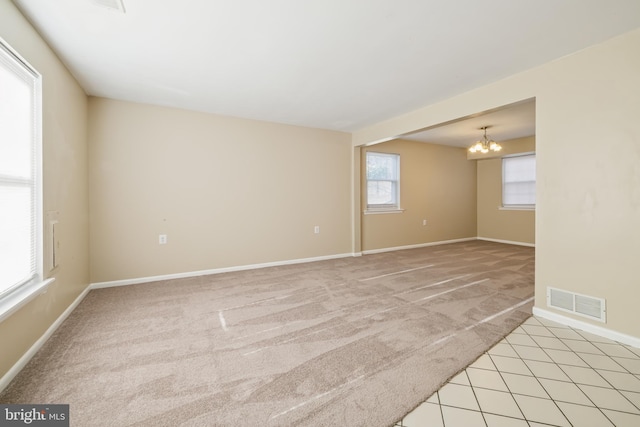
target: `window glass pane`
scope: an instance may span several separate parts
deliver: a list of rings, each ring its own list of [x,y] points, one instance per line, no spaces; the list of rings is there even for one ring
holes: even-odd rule
[[[399,208],[399,154],[367,152],[366,157],[367,197],[367,206],[377,208]]]
[[[397,201],[395,188],[396,183],[391,181],[368,181],[368,205],[379,205],[390,204],[395,205]]]
[[[535,155],[528,155],[524,156],[503,158],[503,206],[518,205],[523,205],[530,206],[535,205],[536,162]]]
[[[535,156],[522,156],[520,157],[505,158],[505,163],[504,167],[505,179],[506,182],[511,182],[524,181],[535,182],[536,178],[535,171]]]
[[[505,197],[506,201],[505,204],[510,205],[528,205],[535,204],[535,182],[516,182],[514,183],[505,183]]]
[[[27,186],[6,186],[0,185],[0,206],[12,207],[9,209],[0,209],[0,294],[4,291],[31,278],[35,269],[35,262],[32,233],[32,189]]]
[[[32,160],[33,120],[32,87],[1,62],[0,63],[0,174],[28,179],[32,179]]]
[[[382,180],[396,180],[397,172],[397,162],[395,156],[375,153],[367,153],[367,179]]]
[[[40,150],[40,76],[0,40],[0,302],[8,301],[3,298],[18,287],[40,277],[39,249],[36,243],[41,232],[36,226],[40,210],[40,170],[36,168]]]

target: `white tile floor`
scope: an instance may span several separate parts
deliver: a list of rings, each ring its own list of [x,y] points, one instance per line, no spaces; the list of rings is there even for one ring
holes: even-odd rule
[[[426,401],[396,424],[397,427],[511,427],[528,426],[533,427],[552,426],[603,427],[607,426],[634,427],[640,426],[640,349],[628,346],[585,332],[536,317],[531,318],[446,384]]]

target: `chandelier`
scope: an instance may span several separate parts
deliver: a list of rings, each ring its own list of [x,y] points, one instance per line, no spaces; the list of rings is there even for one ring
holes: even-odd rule
[[[487,137],[486,131],[489,126],[484,126],[479,129],[484,131],[484,135],[482,140],[479,140],[470,147],[469,150],[472,154],[477,152],[482,153],[487,153],[490,151],[498,152],[503,148],[499,144],[492,140]]]

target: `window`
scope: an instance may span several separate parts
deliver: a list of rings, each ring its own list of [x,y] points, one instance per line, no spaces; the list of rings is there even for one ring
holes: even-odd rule
[[[394,154],[371,152],[366,152],[366,159],[367,202],[367,210],[400,210],[399,197],[399,163],[400,157],[398,154]]]
[[[506,157],[502,159],[503,169],[503,206],[509,208],[535,208],[536,199],[536,192],[535,188],[536,184],[536,161],[535,154],[512,157]]]
[[[43,287],[41,261],[41,163],[40,159],[41,145],[41,76],[0,39],[0,256],[0,318]]]

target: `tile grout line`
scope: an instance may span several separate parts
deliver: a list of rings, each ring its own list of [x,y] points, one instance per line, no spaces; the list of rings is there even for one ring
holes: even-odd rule
[[[606,389],[610,389],[618,392],[618,394],[640,412],[640,407],[630,400],[627,396],[622,393],[620,389],[613,384],[599,372],[603,371],[615,373],[625,373],[634,376],[628,369],[618,363],[613,357],[596,346],[603,354],[602,356],[606,357],[625,371],[626,372],[615,371],[608,369],[600,369],[596,368],[583,358],[580,353],[572,349],[569,350],[572,352],[581,360],[593,371],[602,378],[605,382],[611,386],[610,388],[587,384],[583,384],[592,387]],[[584,393],[577,383],[574,383],[585,395],[600,411],[608,419],[613,423],[602,410],[589,396]],[[595,346],[595,345],[589,338],[582,335],[578,329],[569,328],[584,338],[584,340]],[[626,413],[630,412],[616,410],[608,408],[603,408],[613,411]],[[615,341],[609,340],[618,345],[621,346],[623,345]],[[631,390],[621,390],[624,391],[635,393]],[[543,347],[540,348],[548,355]],[[557,364],[560,369],[563,367]],[[583,354],[592,354],[584,352]],[[566,365],[570,367],[575,365]],[[602,343],[606,345],[610,343]],[[562,371],[566,374],[565,370]]]
[[[547,353],[543,347],[539,346],[543,353],[549,357],[558,368],[570,379],[572,384],[580,390],[583,394],[594,406],[611,424],[615,426],[615,424],[593,400],[585,393],[568,373],[564,370],[560,364],[556,363],[551,356]],[[596,372],[602,379],[608,383],[605,378],[601,375],[588,363],[580,357],[580,355],[571,348],[567,346],[577,357],[589,366],[589,369]],[[570,424],[573,424],[565,413],[559,406],[555,399],[552,398],[553,402]],[[539,380],[538,381],[545,391],[549,394],[549,392]],[[523,328],[526,334],[533,340],[531,334]],[[542,325],[548,332],[554,334],[544,325]],[[573,332],[578,333],[574,329],[569,327]],[[561,341],[564,343],[562,338],[556,337]],[[591,343],[591,341],[585,338],[585,341]],[[575,404],[571,402],[566,402],[564,403]],[[569,366],[577,367],[573,365],[566,365]],[[587,405],[579,405],[583,407]],[[617,392],[621,395],[623,394]]]
[[[542,363],[555,364],[566,374],[562,367],[563,366],[587,369],[597,372],[604,381],[608,383],[611,387],[605,387],[591,384],[581,384],[592,387],[607,389],[620,390],[603,377],[598,371],[604,371],[614,373],[625,373],[634,376],[637,376],[622,366],[619,366],[627,372],[616,371],[602,368],[596,368],[590,365],[580,354],[593,354],[599,356],[605,356],[612,359],[612,357],[603,353],[602,355],[593,353],[578,352],[572,349],[566,350],[552,349],[573,354],[585,363],[587,366],[581,366],[565,363],[556,362],[547,352],[548,349],[539,345],[535,346],[520,344],[517,345],[529,348],[538,348],[544,352],[551,360],[551,362],[532,359],[522,359],[517,352],[517,350],[513,349],[518,355],[518,357],[506,356],[500,356],[507,358],[526,360]],[[532,335],[525,333],[530,337],[546,337],[539,335]],[[557,339],[561,341],[571,340],[572,339],[565,339],[556,336]],[[633,390],[625,390],[624,391],[635,393],[640,393]],[[580,383],[575,383],[572,379],[571,382],[578,386],[581,385]],[[513,345],[508,341],[506,342],[513,348]],[[630,360],[640,360],[638,359],[627,358]],[[549,378],[550,380],[559,381],[561,380],[556,380]],[[583,341],[589,341],[587,338]],[[573,341],[580,341],[578,340],[572,340]],[[520,374],[514,374],[515,375],[522,375]]]
[[[524,419],[530,426],[530,421],[524,413],[513,393],[510,386],[509,385],[505,380],[503,376],[503,372],[499,370],[497,366],[491,357],[491,355],[489,355],[491,359],[491,360],[505,385],[509,391],[509,392],[521,413],[522,413]],[[510,334],[503,339],[511,349],[518,357],[517,359],[522,361],[525,365],[526,367],[536,380],[548,396],[549,396],[550,399],[551,397],[544,387],[540,384],[539,380],[534,374],[526,363],[522,359],[517,352],[513,347],[511,343],[506,339]],[[522,396],[534,397],[536,396],[527,395],[524,395]],[[526,376],[527,375],[519,374],[518,375]],[[520,327],[522,326],[521,324]]]
[[[549,331],[554,336],[552,337],[541,335],[536,335],[526,332],[523,328],[524,334],[516,333],[516,335],[528,335],[529,337],[550,338],[555,338],[559,340],[564,342],[568,341],[575,342],[588,342],[594,344],[588,339],[583,337],[583,339],[565,338],[557,335],[547,327],[546,327]],[[602,354],[583,352],[581,353],[588,354],[592,354],[602,356],[607,356],[611,358],[614,357],[607,354],[598,348],[598,349]],[[633,357],[615,356],[622,359],[635,360],[640,360],[640,356]],[[536,348],[543,348],[536,342],[535,346],[524,344],[517,344],[525,347]],[[569,329],[577,334],[579,331],[569,327],[563,328],[551,327],[554,329]],[[568,350],[555,349],[557,350],[576,353],[576,351],[571,348],[567,346]],[[626,347],[624,345],[615,341],[611,341],[614,343],[622,347]],[[599,343],[602,344],[610,344],[608,343]],[[621,368],[625,369],[624,366],[621,366]],[[634,352],[630,350],[632,353]]]
[[[602,410],[579,386],[567,372],[563,369],[561,365],[557,363],[553,359],[545,350],[545,349],[540,346],[539,347],[547,357],[549,357],[556,366],[570,379],[570,383],[579,389],[583,394],[605,418],[615,426],[615,425],[606,415]],[[573,424],[569,419],[565,413],[559,406],[555,399],[551,398],[553,402],[570,424]],[[571,347],[567,346],[571,352],[577,356],[581,360],[589,366],[591,370],[595,370],[574,351]],[[536,378],[547,394],[551,397],[548,390],[544,386],[536,376]],[[523,328],[526,334],[535,342],[532,337],[530,333]],[[547,331],[555,336],[552,331],[549,331],[547,327],[541,324]],[[562,338],[556,336],[560,341],[565,342]],[[573,328],[569,327],[574,333],[577,333]],[[591,342],[585,339],[584,341]],[[573,365],[567,365],[571,366],[577,367]],[[565,403],[571,403],[570,401]],[[582,406],[587,406],[585,405],[579,405]]]
[[[442,407],[441,400],[439,394],[439,390],[437,390],[436,393],[438,401],[438,408],[440,413],[440,417],[442,422],[443,427],[447,427],[446,426],[444,418],[444,415]]]
[[[468,370],[474,364],[472,363],[463,370],[465,377],[474,396],[475,401],[479,409],[478,411],[454,405],[443,405],[439,395],[440,389],[450,383],[451,379],[434,393],[437,397],[440,416],[443,426],[447,427],[444,417],[443,406],[480,413],[485,425],[490,426],[485,415],[490,415],[517,420],[523,420],[529,425],[534,422],[551,426],[552,424],[527,419],[515,396],[516,395],[547,400],[551,400],[560,413],[569,424],[574,424],[557,403],[563,403],[580,407],[597,409],[601,415],[613,425],[616,425],[604,411],[637,416],[638,413],[609,408],[600,407],[593,400],[580,386],[582,385],[599,389],[616,391],[617,395],[640,412],[640,407],[622,392],[640,394],[640,392],[619,388],[602,375],[601,371],[617,374],[631,375],[633,378],[640,379],[640,377],[621,364],[610,354],[599,347],[588,337],[571,327],[559,328],[548,326],[532,316],[528,319],[534,319],[538,324],[526,324],[527,320],[484,353],[503,382],[523,418],[492,412],[485,412],[481,406],[476,393],[476,388],[500,392],[505,392],[489,386],[477,387],[471,382]],[[538,376],[530,368],[527,361],[545,364],[557,367],[570,381],[545,378],[551,381],[570,384],[579,389],[582,394],[591,405],[553,398]],[[546,398],[522,393],[514,393],[504,377],[505,372],[499,369],[494,359],[495,356],[521,361],[531,375],[513,372],[509,374],[529,378],[533,377],[547,396]],[[517,346],[529,348],[537,348],[551,361],[523,358],[511,342],[507,338],[515,334],[525,336],[536,344],[517,344]],[[587,369],[597,375],[607,386],[577,383],[567,372],[568,367]],[[605,360],[612,362],[622,370],[601,369],[592,366],[583,355],[592,355],[597,356],[605,356]],[[572,354],[587,366],[581,366],[569,363],[559,363],[549,354],[550,350]],[[589,343],[603,354],[580,352],[567,345],[567,341]],[[552,338],[558,341],[568,349],[556,348],[548,348],[538,343],[535,338]],[[517,357],[505,355],[494,355],[490,353],[498,344],[505,344]],[[552,328],[559,329],[565,329],[578,335],[583,339],[564,338],[553,332]],[[528,330],[523,326],[534,326],[548,332],[550,336],[537,334]],[[597,342],[601,344],[613,344],[623,347],[632,354],[637,354],[616,341],[608,340],[612,342]],[[621,356],[614,357],[631,360],[640,360],[640,356],[635,357]],[[415,427],[406,425],[403,419],[393,427]],[[480,367],[473,367],[478,370],[491,371],[491,369]],[[515,332],[518,328],[522,331]]]
[[[477,406],[478,404],[479,411],[485,425],[485,427],[489,427],[485,416],[482,410],[482,406],[481,406],[476,394],[475,389],[468,374],[467,369],[466,367],[463,372],[464,372],[465,376],[466,377],[470,387],[475,399]]]
[[[617,391],[620,396],[625,399],[634,407],[640,412],[640,407],[630,400],[627,396],[622,393],[620,389],[614,385],[608,380],[599,372],[600,370],[615,373],[620,373],[619,371],[615,371],[607,369],[598,369],[594,367],[578,353],[574,351],[574,354],[582,360],[606,382],[610,385],[613,390]],[[633,376],[633,374],[623,366],[618,363],[614,358],[603,351],[603,355],[613,362],[617,364],[620,368],[624,369],[625,373]],[[596,406],[603,414],[607,419],[613,423],[602,410],[599,406]],[[588,338],[583,336],[576,330],[575,332],[582,336],[590,343],[592,341]],[[635,392],[631,390],[622,390],[622,391]],[[595,386],[591,386],[594,387],[604,388],[606,387]],[[593,402],[588,395],[587,398]],[[622,412],[629,413],[624,411],[616,411],[618,412]],[[619,345],[622,345],[614,341],[612,341]],[[582,392],[586,395],[586,393]]]
[[[484,417],[484,414],[489,414],[512,419],[517,420],[522,420],[529,424],[528,420],[517,401],[513,395],[509,386],[502,375],[502,372],[498,368],[489,353],[490,351],[503,341],[507,341],[503,337],[502,341],[498,342],[485,353],[484,354],[488,356],[501,379],[508,391],[508,392],[523,418],[519,418],[508,415],[495,413],[491,412],[485,412],[480,405],[480,400],[479,402],[478,397],[475,393],[475,387],[471,381],[468,374],[467,375],[467,379],[473,391],[474,396],[476,396],[476,401],[478,401],[478,406],[483,416],[485,422],[488,425],[486,417]],[[502,391],[494,388],[482,387],[476,387],[484,390],[490,390],[505,393]],[[465,374],[467,371],[471,365],[465,369]]]

